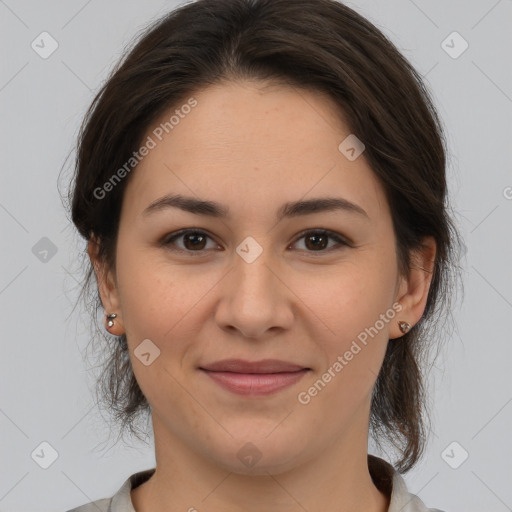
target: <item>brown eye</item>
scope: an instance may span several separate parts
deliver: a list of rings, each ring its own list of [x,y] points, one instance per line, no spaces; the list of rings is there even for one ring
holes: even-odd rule
[[[176,233],[169,237],[167,237],[162,241],[162,245],[167,247],[168,246],[172,249],[180,252],[197,253],[203,253],[207,247],[207,241],[212,238],[202,231],[194,230],[183,230],[177,233]],[[176,243],[179,239],[182,243],[180,244]]]
[[[299,240],[305,239],[304,245],[307,252],[330,252],[331,249],[336,249],[336,246],[351,246],[348,242],[340,236],[333,232],[325,230],[309,230],[311,231],[304,232]],[[335,244],[329,247],[329,240],[335,241]]]
[[[306,248],[314,250],[320,249],[324,249],[328,244],[328,237],[324,234],[318,234],[314,233],[305,237],[306,243]]]
[[[208,249],[215,249],[219,247],[207,233],[199,230],[185,229],[166,237],[162,240],[161,245],[175,251],[199,256],[206,253]],[[310,230],[302,233],[301,237],[296,241],[294,245],[300,240],[304,239],[304,248],[299,248],[306,252],[326,253],[341,247],[351,247],[350,243],[336,233],[326,230]],[[214,247],[208,247],[208,240],[214,242]]]
[[[183,237],[185,248],[189,250],[204,249],[205,243],[207,237],[206,237],[199,233],[190,233],[183,235]]]

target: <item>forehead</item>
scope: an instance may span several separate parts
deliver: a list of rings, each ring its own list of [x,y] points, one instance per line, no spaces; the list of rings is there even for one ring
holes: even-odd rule
[[[280,204],[286,200],[296,200],[310,193],[316,196],[337,191],[348,200],[365,204],[364,209],[383,209],[383,191],[363,155],[351,162],[339,149],[339,144],[351,134],[336,103],[322,93],[293,87],[251,82],[236,83],[228,82],[203,89],[167,111],[151,124],[143,140],[151,139],[153,147],[137,166],[125,192],[131,209],[140,213],[149,203],[165,193],[176,192],[224,202],[237,203],[245,210],[259,210],[271,200]]]

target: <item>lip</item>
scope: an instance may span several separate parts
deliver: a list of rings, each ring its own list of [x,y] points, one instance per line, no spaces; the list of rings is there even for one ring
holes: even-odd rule
[[[200,367],[202,371],[223,388],[240,395],[251,396],[262,396],[271,394],[284,389],[299,381],[310,369],[306,367],[292,363],[273,359],[268,359],[254,362],[236,359],[220,361]]]
[[[250,361],[239,359],[226,359],[202,366],[201,369],[210,371],[221,372],[230,372],[250,374],[263,373],[272,373],[293,372],[305,369],[306,367],[285,361],[274,359],[266,359],[258,361]]]

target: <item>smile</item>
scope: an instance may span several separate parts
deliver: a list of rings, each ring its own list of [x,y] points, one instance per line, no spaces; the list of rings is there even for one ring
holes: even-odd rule
[[[298,382],[310,369],[295,364],[274,360],[266,360],[258,362],[251,362],[239,360],[225,360],[199,368],[217,384],[223,388],[233,393],[248,396],[263,396],[278,392]]]
[[[218,384],[229,391],[242,395],[267,395],[281,390],[292,385],[301,379],[309,370],[305,369],[294,372],[289,372],[265,374],[249,374],[229,372],[218,372],[203,370],[206,374]]]

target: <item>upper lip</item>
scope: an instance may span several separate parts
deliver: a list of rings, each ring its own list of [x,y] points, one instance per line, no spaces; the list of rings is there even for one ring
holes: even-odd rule
[[[271,373],[294,372],[310,368],[288,362],[275,359],[266,359],[252,362],[240,359],[226,359],[199,367],[204,370],[222,372],[247,373]]]

